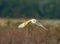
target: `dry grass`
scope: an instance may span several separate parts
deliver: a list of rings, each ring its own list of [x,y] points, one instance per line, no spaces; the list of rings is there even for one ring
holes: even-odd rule
[[[0,44],[60,44],[60,21],[58,20],[43,20],[39,21],[48,29],[47,31],[42,29],[42,28],[35,25],[30,24],[26,26],[26,27],[22,29],[18,29],[17,27],[20,23],[19,19],[18,21],[16,20],[11,20],[7,19],[9,20],[5,19],[0,19],[0,25],[1,23],[0,28]],[[5,25],[5,26],[4,27],[4,25]]]

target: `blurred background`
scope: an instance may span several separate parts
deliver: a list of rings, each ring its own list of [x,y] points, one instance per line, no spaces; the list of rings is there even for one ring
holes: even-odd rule
[[[60,19],[59,21],[60,17],[60,0],[0,0],[0,44],[60,44]],[[21,29],[18,29],[18,25],[21,24],[21,23],[26,21],[27,20],[31,18],[34,18],[38,20],[43,26],[47,28],[47,30],[45,30],[42,28],[31,23],[30,23],[25,27]]]
[[[41,19],[39,18],[43,19],[41,18],[46,19],[60,19],[60,0],[0,0],[0,18],[36,18]]]

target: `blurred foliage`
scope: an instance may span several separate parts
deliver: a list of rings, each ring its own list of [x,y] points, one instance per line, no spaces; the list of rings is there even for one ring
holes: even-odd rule
[[[0,0],[0,17],[4,17],[15,18],[25,18],[23,17],[30,18],[43,18],[56,19],[60,19],[60,1],[58,0]]]

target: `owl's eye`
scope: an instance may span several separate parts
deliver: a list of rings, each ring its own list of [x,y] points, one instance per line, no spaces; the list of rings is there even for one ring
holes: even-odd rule
[[[36,20],[31,20],[32,23],[36,23]]]

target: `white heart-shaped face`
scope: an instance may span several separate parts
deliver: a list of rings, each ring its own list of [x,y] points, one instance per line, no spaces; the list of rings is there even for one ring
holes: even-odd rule
[[[31,21],[30,19],[31,23],[36,23],[37,22],[36,19],[31,19]]]

